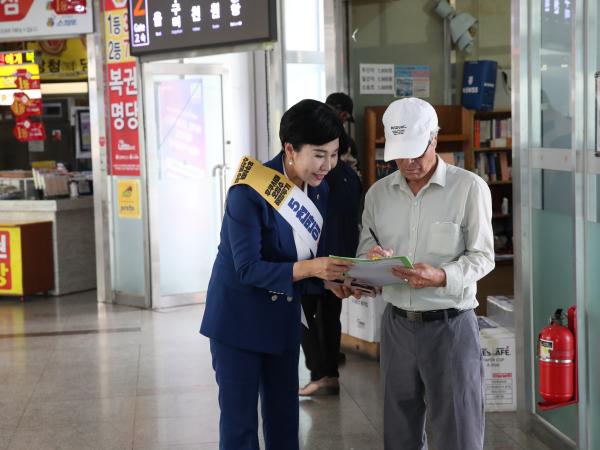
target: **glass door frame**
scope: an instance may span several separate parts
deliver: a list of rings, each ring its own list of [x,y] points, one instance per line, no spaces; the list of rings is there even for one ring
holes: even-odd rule
[[[151,309],[158,309],[204,302],[204,294],[196,293],[172,295],[161,295],[159,221],[159,212],[151,205],[157,205],[159,196],[157,179],[159,161],[156,153],[153,149],[157,130],[154,119],[155,97],[153,82],[155,75],[172,75],[182,77],[189,75],[216,75],[221,77],[221,98],[224,99],[224,91],[228,85],[228,70],[220,64],[206,64],[194,63],[149,61],[142,64],[142,76],[145,132],[147,183],[148,226],[150,270],[150,289]],[[211,169],[210,176],[218,177],[220,196],[221,218],[225,200],[225,191],[227,184],[225,167],[227,166],[228,158],[226,144],[229,133],[227,118],[228,114],[226,102],[222,101],[223,144],[222,149],[222,158],[223,164]]]
[[[593,0],[572,0],[572,16],[570,66],[571,143],[568,149],[541,148],[541,77],[540,57],[541,53],[541,13],[542,3],[536,0],[512,0],[512,81],[514,202],[515,254],[515,280],[518,400],[519,418],[545,433],[549,430],[567,445],[587,450],[590,436],[588,385],[589,377],[587,364],[589,357],[587,303],[589,295],[586,291],[586,240],[585,222],[595,210],[596,198],[589,190],[590,182],[600,171],[600,160],[592,154],[595,139],[594,96],[594,71],[598,64],[596,53],[598,44],[597,25],[597,6]],[[565,299],[565,308],[576,303],[578,311],[578,364],[579,402],[577,406],[577,442],[572,441],[536,412],[535,369],[537,362],[537,334],[540,330],[534,328],[532,209],[541,205],[539,182],[533,172],[538,169],[565,171],[572,174],[572,212],[573,236],[564,236],[572,242],[574,254],[574,291],[571,299]]]

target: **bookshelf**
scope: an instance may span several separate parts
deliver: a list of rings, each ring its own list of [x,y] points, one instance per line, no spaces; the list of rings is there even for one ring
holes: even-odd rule
[[[490,188],[492,199],[492,224],[494,232],[496,258],[496,267],[493,272],[479,281],[477,295],[479,303],[478,313],[486,314],[486,298],[490,295],[514,295],[513,231],[512,200],[512,130],[511,111],[505,111],[475,112],[473,120],[473,137],[474,171],[487,181]]]

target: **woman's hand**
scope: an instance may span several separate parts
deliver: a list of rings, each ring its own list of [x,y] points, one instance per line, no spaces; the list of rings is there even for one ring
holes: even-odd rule
[[[343,279],[347,271],[353,266],[353,262],[335,258],[324,257],[315,258],[315,259],[299,261],[294,264],[293,269],[293,280],[296,281],[311,277],[316,277],[325,280],[336,280]]]
[[[361,291],[344,285],[340,285],[332,283],[328,281],[325,281],[324,286],[327,289],[333,292],[338,298],[343,299],[352,296],[358,299],[360,299],[362,295]]]
[[[369,250],[367,254],[368,259],[376,259],[385,258],[393,256],[394,251],[392,250],[394,249],[384,249],[378,245],[376,245]]]

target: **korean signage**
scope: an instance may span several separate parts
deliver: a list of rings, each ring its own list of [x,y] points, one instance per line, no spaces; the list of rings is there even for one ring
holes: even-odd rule
[[[39,81],[40,77],[39,74],[39,66],[36,64],[8,65],[4,65],[0,64],[0,89],[17,89],[17,78],[22,77],[26,79],[35,80]],[[37,89],[39,89],[38,85]]]
[[[121,218],[133,218],[137,219],[141,218],[140,183],[139,179],[130,179],[128,180],[122,179],[117,181],[118,199],[118,216]]]
[[[363,95],[374,94],[393,95],[394,91],[394,64],[360,64],[360,94]]]
[[[25,39],[30,40],[34,38],[80,34],[93,33],[93,21],[91,7],[91,0],[0,0],[0,35],[4,39]]]
[[[110,131],[109,137],[111,161],[110,174],[120,176],[140,176],[140,157],[138,101],[137,68],[136,59],[130,55],[126,1],[118,0],[105,0],[104,20],[105,24],[107,71],[106,75],[108,95]]]
[[[78,38],[37,41],[27,42],[27,49],[34,50],[39,54],[40,75],[42,80],[83,80],[87,79],[87,51],[85,37],[78,37]]]
[[[132,54],[137,55],[180,49],[196,49],[215,46],[226,46],[251,42],[274,41],[276,37],[276,0],[130,0],[129,5],[130,33],[132,46]]]
[[[20,229],[17,227],[0,227],[0,294],[18,295],[22,295],[21,250],[21,240]]]

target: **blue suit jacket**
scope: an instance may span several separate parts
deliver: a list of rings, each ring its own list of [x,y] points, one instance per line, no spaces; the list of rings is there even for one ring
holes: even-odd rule
[[[293,263],[298,260],[291,226],[251,186],[237,185],[230,188],[226,204],[226,210],[222,225],[218,252],[213,268],[208,288],[205,310],[200,330],[203,335],[235,347],[260,352],[277,354],[299,345],[301,335],[299,295],[304,291],[309,280],[293,283],[292,278]],[[328,193],[327,183],[323,182],[318,188],[308,187],[308,195],[325,218]],[[282,153],[264,165],[283,173]],[[322,255],[324,240],[320,238],[318,256]]]

